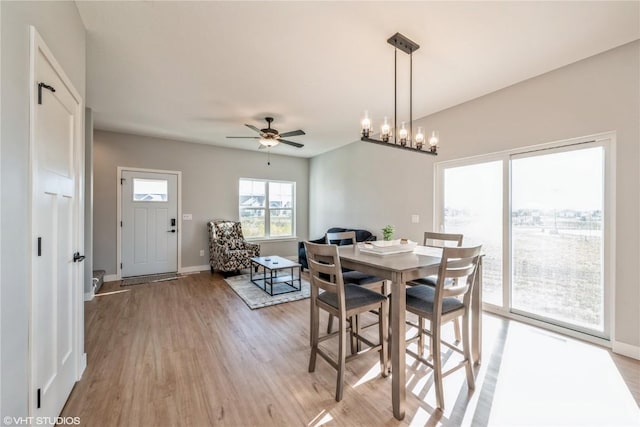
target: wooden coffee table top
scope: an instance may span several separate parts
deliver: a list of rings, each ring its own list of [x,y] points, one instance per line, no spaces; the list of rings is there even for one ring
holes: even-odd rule
[[[251,258],[251,261],[261,266],[271,270],[276,270],[280,269],[296,267],[300,267],[300,264],[279,256],[266,256],[262,257],[257,257]]]

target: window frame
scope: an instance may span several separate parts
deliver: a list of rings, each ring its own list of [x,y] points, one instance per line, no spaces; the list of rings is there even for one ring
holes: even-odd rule
[[[502,305],[496,305],[484,302],[482,304],[484,310],[546,329],[609,347],[614,340],[615,322],[614,302],[615,298],[615,193],[615,160],[616,132],[608,132],[594,135],[517,148],[489,154],[438,162],[434,166],[434,196],[433,229],[443,231],[444,227],[444,169],[502,160],[503,173],[502,224],[502,281]],[[582,148],[602,146],[604,158],[603,163],[604,192],[603,215],[603,265],[604,297],[603,304],[604,328],[602,333],[592,330],[540,317],[531,317],[511,308],[512,269],[511,248],[512,231],[511,226],[511,159],[520,157],[540,155],[546,150],[555,152],[573,150],[577,145]]]
[[[266,241],[289,240],[297,240],[296,223],[296,212],[297,208],[296,193],[296,181],[277,180],[254,178],[247,178],[241,177],[238,181],[238,190],[237,188],[239,221],[242,223],[242,211],[250,209],[257,210],[263,209],[265,213],[264,217],[265,223],[265,235],[256,237],[244,237],[249,241]],[[265,183],[265,207],[242,207],[240,204],[240,184],[242,181],[261,182]],[[271,236],[270,223],[272,209],[274,211],[287,210],[291,210],[292,226],[292,234],[284,236]],[[287,208],[280,207],[276,208],[270,208],[270,190],[269,192],[270,183],[285,184],[290,184],[292,187],[292,208]]]

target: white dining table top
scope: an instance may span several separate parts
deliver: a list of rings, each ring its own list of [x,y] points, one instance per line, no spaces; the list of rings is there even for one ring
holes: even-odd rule
[[[383,255],[375,255],[360,251],[358,245],[338,246],[339,254],[341,259],[360,263],[392,271],[403,272],[428,267],[432,267],[440,264],[442,252],[441,248],[422,246],[416,246],[412,252]]]

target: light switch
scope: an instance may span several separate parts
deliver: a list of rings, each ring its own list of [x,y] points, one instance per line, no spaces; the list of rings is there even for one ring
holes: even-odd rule
[[[419,223],[419,215],[415,214],[414,214],[412,215],[411,216],[411,222],[415,224]]]
[[[192,214],[183,214],[182,217],[183,221],[188,221],[192,220]]]

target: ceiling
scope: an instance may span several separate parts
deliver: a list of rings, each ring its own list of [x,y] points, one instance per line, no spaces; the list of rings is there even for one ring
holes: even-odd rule
[[[257,140],[228,139],[224,136],[252,135],[245,122],[263,128],[263,116],[275,116],[274,127],[283,132],[302,128],[308,135],[289,139],[306,144],[302,150],[280,144],[273,152],[309,158],[359,139],[359,122],[367,109],[376,129],[385,115],[393,116],[393,48],[385,40],[398,31],[422,46],[413,57],[413,118],[428,115],[640,38],[640,2],[534,2],[244,2],[169,2],[159,1],[109,2],[75,1],[87,30],[87,106],[93,109],[96,128],[251,150],[257,150]],[[398,54],[399,121],[408,119],[408,55]]]

